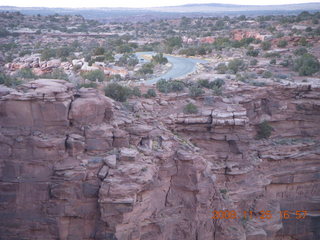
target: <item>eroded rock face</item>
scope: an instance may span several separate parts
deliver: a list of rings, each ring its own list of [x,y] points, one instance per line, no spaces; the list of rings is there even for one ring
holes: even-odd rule
[[[217,101],[211,106],[203,107],[199,115],[166,114],[178,101],[169,97],[165,101],[169,104],[159,104],[155,101],[142,102],[138,112],[145,115],[141,118],[136,117],[116,103],[92,89],[75,90],[71,84],[61,80],[37,80],[26,85],[19,91],[0,87],[0,239],[105,240],[113,239],[124,240],[142,239],[146,240],[213,239],[219,240],[272,239],[282,240],[293,239],[317,239],[319,218],[319,150],[320,90],[316,88],[301,87],[262,88],[255,96],[245,91],[237,94],[237,100],[230,103]],[[213,210],[253,211],[255,215],[262,210],[269,210],[275,216],[267,221],[262,221],[257,218],[247,221],[241,219],[211,220]],[[307,210],[310,214],[296,226],[297,222],[281,220],[276,214],[281,210]],[[275,130],[269,140],[255,140],[256,125],[263,120],[268,120]]]
[[[320,118],[320,91],[319,87],[306,86],[286,86],[262,89],[256,94],[243,92],[236,94],[241,97],[236,104],[230,104],[218,103],[210,109],[204,110],[197,115],[192,116],[183,114],[171,116],[172,121],[167,122],[173,129],[200,148],[207,161],[212,164],[211,173],[217,177],[215,184],[230,202],[229,209],[235,209],[240,212],[251,210],[257,215],[261,210],[272,212],[273,217],[269,220],[262,220],[258,217],[244,223],[243,228],[247,239],[318,239],[320,235],[319,228],[320,164],[319,160],[320,154],[320,129],[318,125]],[[267,119],[274,130],[270,139],[256,140],[256,124],[261,122]],[[279,212],[287,210],[295,213],[303,209],[308,212],[306,219],[301,220],[291,219],[297,217],[291,214],[290,220],[281,220]]]

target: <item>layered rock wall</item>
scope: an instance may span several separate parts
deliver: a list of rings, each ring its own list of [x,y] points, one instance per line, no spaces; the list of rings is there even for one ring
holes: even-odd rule
[[[75,90],[71,84],[61,80],[37,80],[22,86],[19,91],[2,87],[0,94],[0,240],[16,239],[107,240],[159,239],[172,240],[182,239],[199,240],[214,239],[218,240],[273,239],[281,240],[296,239],[319,239],[319,149],[320,92],[318,88],[304,87],[289,87],[265,88],[253,95],[250,90],[239,90],[231,102],[217,101],[203,108],[199,115],[165,114],[178,101],[167,99],[167,103],[148,100],[142,103],[135,103],[134,111],[130,112],[121,105],[91,89]],[[252,211],[256,217],[246,222],[242,218],[231,220],[211,220],[213,210],[236,210],[239,214],[244,211]],[[256,126],[263,120],[268,120],[274,129],[270,139],[260,141],[255,138],[257,131]],[[276,213],[281,210],[308,210],[308,216],[302,220],[281,220]],[[270,210],[275,217],[266,221],[259,220],[258,215],[261,210]]]
[[[319,213],[320,177],[319,173],[320,167],[320,130],[319,126],[320,116],[320,89],[316,87],[306,86],[285,86],[262,89],[253,95],[251,91],[238,91],[236,101],[232,103],[216,103],[214,107],[208,107],[196,116],[180,114],[171,117],[172,121],[168,121],[169,125],[202,150],[207,160],[213,164],[212,174],[216,176],[215,186],[219,188],[228,199],[230,211],[236,209],[239,213],[251,211],[258,216],[253,219],[245,222],[243,227],[246,233],[246,239],[318,239],[320,235],[319,228],[320,217]],[[271,137],[267,139],[257,140],[257,125],[263,121],[268,121],[273,130]],[[308,212],[307,217],[302,220],[295,219],[295,215],[291,214],[289,219],[281,219],[279,212],[286,210],[293,212],[304,210]],[[273,217],[269,220],[261,220],[258,215],[261,210],[271,212]]]

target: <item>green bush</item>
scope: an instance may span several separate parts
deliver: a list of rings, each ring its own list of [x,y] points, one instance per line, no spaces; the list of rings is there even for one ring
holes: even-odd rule
[[[300,76],[310,76],[319,71],[320,67],[320,64],[317,58],[314,56],[310,54],[306,53],[307,54],[303,54],[301,57],[297,58],[294,62],[294,70],[298,72]]]
[[[134,96],[141,97],[142,95],[140,89],[137,87],[135,87],[131,90],[131,94]]]
[[[308,43],[305,37],[303,37],[299,40],[299,44],[302,46],[307,46],[308,44]]]
[[[276,63],[276,59],[271,59],[269,63],[275,65]]]
[[[264,71],[262,75],[263,78],[271,78],[272,77],[272,73],[269,71]]]
[[[232,71],[233,73],[237,73],[238,71],[243,70],[246,68],[244,61],[240,59],[234,59],[230,61],[228,65],[228,69]]]
[[[271,47],[271,42],[267,41],[265,41],[261,43],[261,48],[264,50],[269,50]]]
[[[80,75],[85,79],[87,79],[91,81],[95,81],[99,80],[97,81],[102,82],[105,80],[105,75],[103,71],[99,70],[92,70],[94,71],[85,72]]]
[[[10,36],[10,32],[3,28],[1,28],[0,31],[0,38],[3,37],[5,37]]]
[[[35,75],[30,68],[24,68],[20,69],[17,73],[17,77],[22,78],[31,79],[35,79],[36,77]]]
[[[257,57],[259,54],[259,50],[255,49],[251,49],[247,51],[246,55],[248,56]]]
[[[225,74],[228,69],[228,68],[225,63],[219,63],[215,69],[218,73],[219,74]]]
[[[306,48],[302,47],[301,48],[297,49],[294,51],[294,55],[299,56],[301,56],[309,52],[308,51]]]
[[[280,65],[284,67],[288,67],[293,65],[293,61],[292,58],[286,58],[288,59],[284,59],[281,63],[280,61]]]
[[[98,55],[100,56],[96,56],[92,57],[92,60],[90,61],[97,62],[103,62],[105,60],[105,56],[103,55]]]
[[[267,53],[263,56],[266,58],[269,58],[280,57],[280,53],[276,52],[270,52],[272,53]]]
[[[194,114],[198,113],[198,109],[197,106],[191,103],[189,103],[184,107],[183,112],[186,114]]]
[[[250,61],[250,66],[256,66],[258,62],[258,60],[257,59],[253,59],[251,60]]]
[[[2,84],[8,87],[14,87],[20,85],[22,82],[21,81],[16,79],[17,78],[12,78],[9,76],[5,75],[5,74],[0,72],[0,84]]]
[[[162,55],[164,54],[162,53],[158,53],[160,54],[156,54],[155,56],[152,56],[152,61],[156,63],[157,64],[164,64],[168,63],[168,59]]]
[[[93,82],[89,82],[91,83],[87,83],[81,84],[77,87],[79,88],[83,88],[81,87],[88,88],[97,88],[97,84]]]
[[[158,91],[165,93],[169,93],[170,91],[169,85],[168,81],[164,79],[160,79],[156,84],[156,89],[157,87]]]
[[[266,86],[266,83],[262,82],[255,81],[251,81],[250,84],[254,86],[263,87],[261,86]]]
[[[283,48],[287,46],[288,44],[289,43],[285,40],[280,40],[277,45],[278,47]]]
[[[210,84],[208,79],[199,79],[197,82],[198,85],[202,87],[209,88],[210,88]]]
[[[148,63],[144,64],[141,68],[140,70],[139,68],[139,73],[142,74],[146,75],[147,74],[153,74],[154,65],[151,63]]]
[[[170,80],[168,81],[164,79],[162,79],[157,82],[156,87],[159,91],[164,93],[177,92],[182,91],[184,88],[184,83],[180,81],[174,80]]]
[[[136,66],[139,62],[138,58],[133,54],[123,54],[119,59],[118,64],[122,66],[125,65],[132,66]]]
[[[132,92],[132,91],[129,87],[123,86],[117,83],[109,83],[105,88],[105,95],[117,101],[124,102],[131,96]]]
[[[192,85],[194,86],[189,87],[189,96],[192,97],[197,97],[202,95],[203,93],[204,95],[204,90],[200,87],[196,85]]]
[[[222,95],[222,88],[217,86],[213,86],[212,88],[213,92],[213,95],[220,96]]]
[[[101,47],[98,47],[94,49],[93,54],[93,55],[97,56],[98,55],[104,55],[106,51],[105,52],[105,48]]]
[[[262,123],[258,124],[257,129],[257,134],[256,138],[259,139],[265,139],[270,137],[273,130],[273,129],[267,121],[263,121]]]
[[[43,75],[42,78],[55,79],[60,79],[67,80],[69,79],[67,74],[61,69],[57,69],[59,68],[55,69],[50,73]]]
[[[158,96],[157,95],[154,89],[150,88],[152,89],[148,89],[147,93],[143,95],[145,96],[143,97],[150,98]]]
[[[172,92],[178,92],[183,91],[184,87],[184,83],[180,81],[176,80],[170,81],[170,87]]]
[[[222,79],[218,78],[219,79],[216,79],[209,84],[210,88],[212,89],[218,87],[216,88],[221,88],[225,83],[226,82]]]
[[[49,60],[49,59],[57,56],[57,53],[55,49],[47,48],[46,48],[42,50],[41,53],[41,60]]]
[[[64,59],[69,56],[72,50],[71,48],[67,47],[63,47],[59,48],[55,50],[56,52],[56,56],[60,58],[64,58]]]

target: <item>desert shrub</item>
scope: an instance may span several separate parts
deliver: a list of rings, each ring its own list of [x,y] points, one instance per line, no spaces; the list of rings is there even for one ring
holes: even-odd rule
[[[264,71],[262,75],[263,78],[271,78],[272,77],[272,73],[269,71]]]
[[[219,63],[215,69],[218,73],[219,74],[225,74],[228,69],[228,68],[225,63]]]
[[[48,60],[53,57],[56,57],[57,55],[57,53],[55,49],[47,48],[46,48],[42,50],[41,53],[41,60]]]
[[[309,52],[308,51],[306,48],[302,47],[297,49],[293,52],[295,54],[293,55],[300,56],[301,56]]]
[[[277,47],[283,48],[287,46],[288,44],[289,43],[285,40],[280,40],[277,45]]]
[[[30,68],[23,68],[21,69],[17,72],[16,76],[20,78],[33,79],[37,78],[36,77],[35,75]]]
[[[172,92],[178,92],[183,91],[184,87],[184,83],[180,81],[176,80],[172,80],[174,81],[170,81],[171,89]]]
[[[55,79],[60,79],[67,80],[69,79],[67,74],[61,69],[55,69],[50,73],[46,74],[42,76],[42,78]]]
[[[97,84],[93,82],[89,82],[91,83],[84,83],[79,85],[78,88],[83,88],[81,87],[88,88],[97,88]]]
[[[263,82],[253,81],[251,81],[250,84],[254,86],[258,86],[259,87],[264,86],[267,84]]]
[[[257,59],[253,59],[251,60],[250,61],[250,66],[256,66],[258,62],[258,60]]]
[[[275,65],[276,63],[276,59],[271,59],[269,63]]]
[[[24,50],[20,52],[19,53],[19,57],[23,57],[23,56],[31,54],[31,50]]]
[[[208,79],[199,79],[197,82],[198,85],[202,87],[209,88],[210,88],[210,84]]]
[[[197,106],[191,103],[189,103],[183,108],[183,112],[186,114],[194,114],[198,113],[198,109]]]
[[[263,56],[266,58],[269,58],[280,57],[280,54],[277,52],[270,52],[272,53],[267,53]]]
[[[197,97],[202,95],[203,93],[204,95],[204,90],[200,87],[196,85],[192,85],[194,86],[190,86],[189,89],[189,96],[192,97]]]
[[[157,87],[158,91],[165,93],[171,92],[169,90],[169,85],[168,81],[164,79],[160,79],[156,84],[156,89]]]
[[[93,54],[94,55],[104,55],[106,51],[105,48],[101,47],[98,47],[94,49]]]
[[[218,78],[219,79],[216,79],[209,84],[210,88],[212,89],[218,87],[216,88],[221,88],[225,83],[226,82],[222,79]]]
[[[255,49],[251,49],[247,51],[246,54],[248,56],[257,57],[259,54],[259,50]]]
[[[56,52],[56,56],[60,58],[66,59],[70,54],[72,51],[73,50],[69,47],[62,47],[60,48],[59,48],[55,50]]]
[[[123,86],[117,83],[111,83],[107,85],[104,90],[105,90],[105,95],[117,101],[124,102],[131,96],[132,92],[132,91],[129,87]]]
[[[285,74],[278,74],[274,76],[277,78],[282,79],[287,79],[289,76]]]
[[[6,74],[0,72],[0,84],[2,84],[8,87],[14,87],[20,85],[22,82],[19,80],[6,75]]]
[[[187,48],[185,49],[181,49],[179,52],[179,54],[189,56],[195,56],[196,54],[196,50],[193,48]]]
[[[91,61],[94,62],[103,62],[105,60],[105,56],[101,55],[103,56],[100,55],[98,56],[93,56]]]
[[[139,68],[139,73],[142,74],[146,75],[147,74],[153,74],[154,65],[151,63],[148,63],[144,64],[141,68],[140,70]]]
[[[213,95],[220,96],[222,95],[222,88],[217,86],[213,86],[212,88],[213,92]]]
[[[103,82],[105,79],[105,75],[103,71],[99,70],[92,70],[94,71],[85,72],[80,75],[85,79],[87,79],[91,81],[96,81]]]
[[[10,32],[3,28],[0,28],[0,38],[3,37],[5,37],[10,36]]]
[[[271,42],[267,41],[263,41],[261,44],[261,48],[264,50],[269,50],[271,47]]]
[[[122,53],[132,53],[133,51],[133,47],[132,49],[131,45],[127,44],[122,44],[117,47],[117,52]]]
[[[232,71],[233,73],[237,73],[238,71],[243,70],[246,68],[244,61],[240,59],[234,59],[230,61],[228,65],[228,69]]]
[[[164,79],[162,79],[157,82],[156,86],[159,91],[164,93],[177,92],[182,91],[184,88],[184,83],[180,81],[174,80],[170,80],[168,81]]]
[[[144,97],[149,98],[156,97],[157,95],[154,89],[150,88],[150,90],[149,88],[146,94],[144,94]]]
[[[152,61],[156,63],[157,64],[164,64],[168,63],[168,59],[167,58],[163,56],[163,53],[159,53],[152,57]]]
[[[308,44],[308,43],[305,37],[302,37],[299,41],[299,45],[303,46],[307,46]]]
[[[204,55],[208,52],[207,51],[204,47],[200,47],[197,49],[197,53],[200,55]]]
[[[297,58],[294,62],[294,70],[298,72],[300,76],[310,76],[319,71],[320,67],[320,64],[317,58],[314,56],[310,54],[306,53],[307,54],[303,54],[301,57]]]
[[[141,97],[142,95],[140,89],[137,87],[135,87],[131,90],[131,94],[134,96]]]
[[[258,124],[257,129],[257,134],[256,138],[259,139],[265,139],[270,137],[273,130],[273,129],[267,121],[263,121],[262,123]]]
[[[122,66],[125,65],[132,66],[136,66],[139,62],[138,58],[133,54],[123,54],[119,59],[118,64]]]

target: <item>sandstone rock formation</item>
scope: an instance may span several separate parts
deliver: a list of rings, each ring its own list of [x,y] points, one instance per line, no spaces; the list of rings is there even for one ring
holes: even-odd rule
[[[320,89],[312,86],[283,86],[262,88],[258,91],[241,88],[232,91],[233,96],[228,99],[216,98],[213,102],[202,107],[198,115],[177,114],[187,97],[167,96],[160,100],[142,100],[138,103],[133,100],[133,112],[92,89],[76,89],[69,83],[62,80],[34,80],[16,90],[0,87],[0,239],[67,240],[105,240],[109,239],[128,240],[138,239],[151,240],[202,240],[213,239],[217,240],[274,239],[278,240],[299,239],[319,239],[319,207],[320,199],[319,174],[320,170],[319,153]],[[253,211],[254,219],[211,219],[213,210],[236,210],[240,216],[245,211]],[[270,139],[256,140],[256,126],[263,120],[268,120],[274,129]],[[277,213],[281,210],[308,210],[308,216],[302,220],[281,220]],[[260,220],[258,212],[262,210],[270,211],[274,216],[270,220]],[[201,98],[196,104],[204,102]]]

